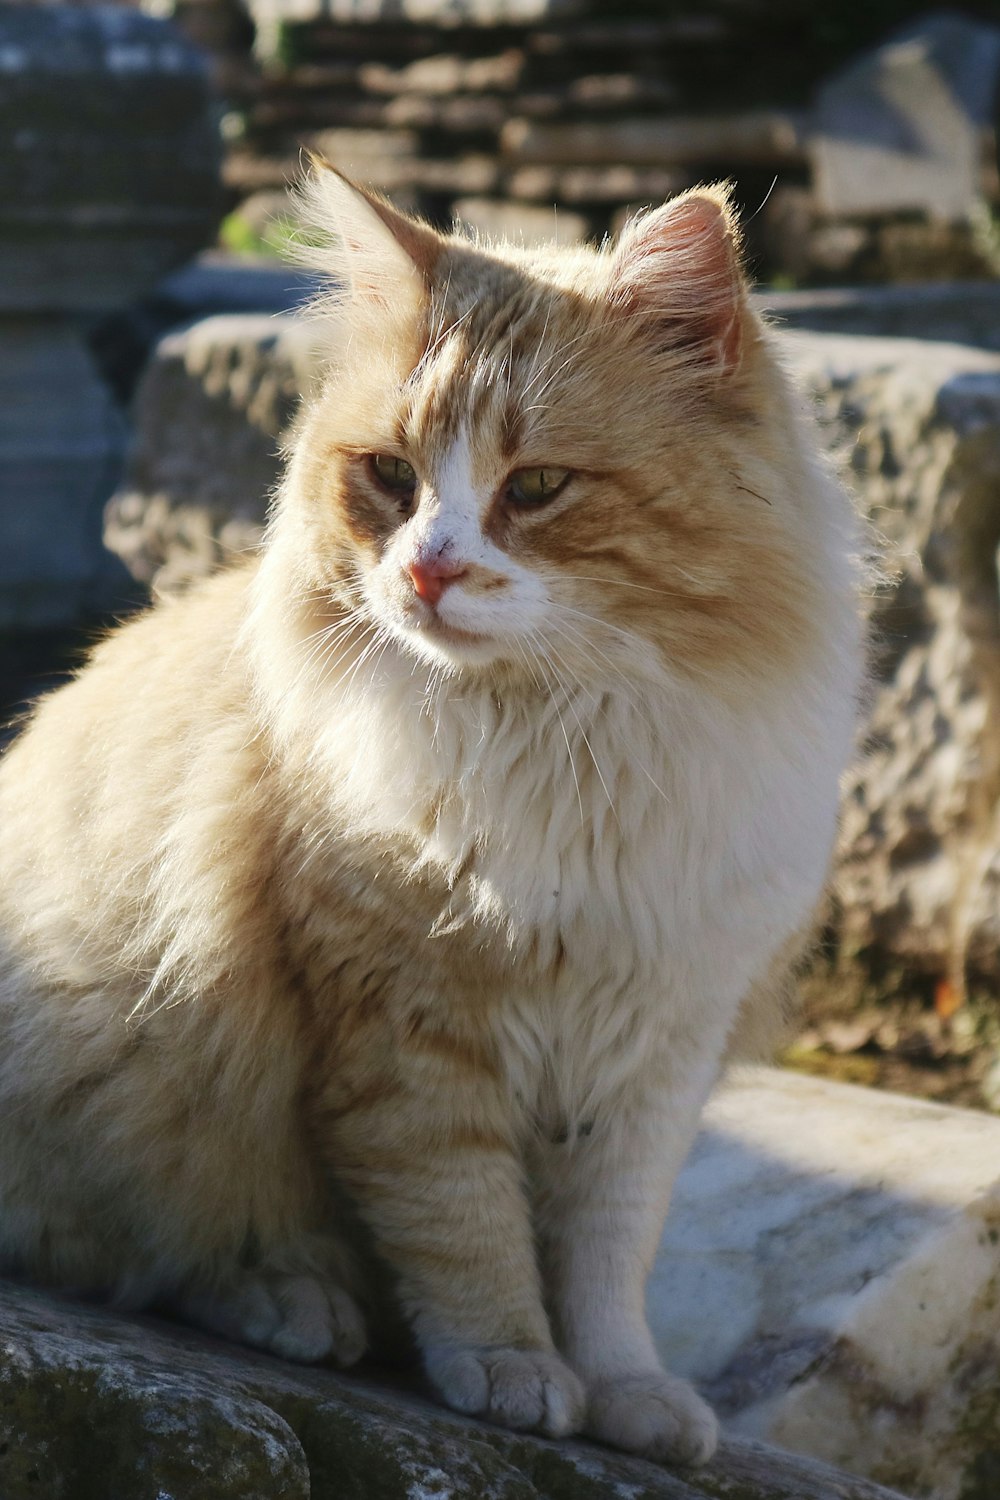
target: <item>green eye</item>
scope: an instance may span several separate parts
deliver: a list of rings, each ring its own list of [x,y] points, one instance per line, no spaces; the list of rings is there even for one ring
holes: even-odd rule
[[[412,493],[416,486],[417,478],[414,468],[406,461],[395,456],[382,454],[372,454],[369,458],[370,466],[376,478],[385,488],[397,493]]]
[[[556,468],[526,468],[513,473],[508,482],[507,494],[509,499],[519,506],[531,507],[543,505],[562,489],[569,477],[569,471]]]

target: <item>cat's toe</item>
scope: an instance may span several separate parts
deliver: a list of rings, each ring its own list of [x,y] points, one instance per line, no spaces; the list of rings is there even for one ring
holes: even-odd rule
[[[447,1404],[468,1415],[482,1416],[516,1431],[534,1431],[550,1437],[562,1437],[580,1429],[585,1403],[583,1388],[575,1375],[555,1352],[502,1349],[467,1349],[431,1356],[428,1361],[429,1372]]]
[[[590,1392],[585,1431],[597,1440],[656,1461],[695,1465],[707,1462],[715,1451],[718,1440],[718,1421],[711,1409],[687,1382],[662,1372],[598,1383]]]
[[[284,1278],[274,1290],[282,1316],[281,1323],[268,1340],[270,1349],[283,1357],[305,1363],[314,1363],[331,1359],[344,1369],[355,1363],[365,1351],[367,1340],[364,1318],[355,1300],[336,1284],[312,1276],[303,1275]]]
[[[176,1314],[212,1332],[300,1363],[317,1363],[330,1360],[345,1368],[355,1363],[365,1351],[367,1340],[365,1321],[356,1301],[334,1281],[308,1274],[245,1273],[223,1289],[210,1292],[190,1292],[169,1304]]]

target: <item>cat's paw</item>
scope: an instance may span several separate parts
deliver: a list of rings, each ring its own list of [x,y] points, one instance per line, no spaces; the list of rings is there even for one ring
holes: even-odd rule
[[[357,1362],[365,1351],[368,1342],[364,1318],[355,1300],[335,1282],[309,1274],[247,1274],[223,1291],[186,1297],[176,1305],[180,1315],[226,1337],[298,1362],[313,1363],[332,1360],[344,1369]]]
[[[581,1429],[586,1399],[581,1382],[557,1354],[547,1351],[520,1350],[512,1348],[478,1349],[463,1348],[432,1352],[427,1359],[428,1371],[447,1405],[465,1414],[484,1417],[512,1430],[536,1432],[549,1437],[562,1437]]]
[[[707,1462],[715,1451],[718,1440],[718,1421],[711,1409],[686,1381],[663,1372],[598,1382],[590,1391],[585,1429],[587,1435],[601,1442],[656,1461],[695,1465]]]

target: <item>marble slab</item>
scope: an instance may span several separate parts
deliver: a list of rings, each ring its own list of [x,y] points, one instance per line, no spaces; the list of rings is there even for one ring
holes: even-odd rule
[[[1000,1493],[1000,1118],[767,1069],[743,1071],[718,1092],[678,1186],[648,1290],[649,1318],[670,1367],[696,1381],[717,1407],[730,1433],[759,1438],[820,1458],[905,1492],[938,1500],[996,1500]]]

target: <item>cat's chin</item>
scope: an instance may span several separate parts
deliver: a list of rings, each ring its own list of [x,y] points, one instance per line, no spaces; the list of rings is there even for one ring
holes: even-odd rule
[[[405,644],[422,659],[436,666],[444,665],[455,672],[488,668],[506,661],[507,657],[503,644],[493,636],[474,633],[435,619],[432,624],[404,627]]]

